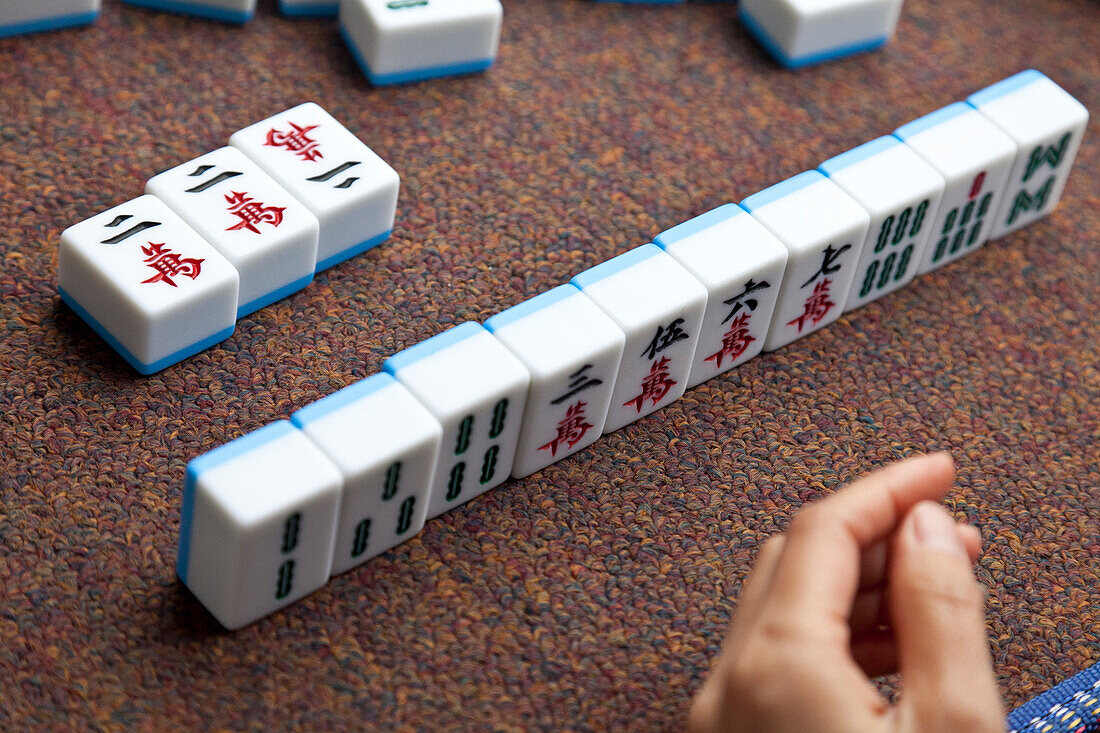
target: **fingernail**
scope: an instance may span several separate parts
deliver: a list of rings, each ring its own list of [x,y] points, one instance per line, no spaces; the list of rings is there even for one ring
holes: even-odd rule
[[[946,510],[936,503],[925,501],[917,504],[914,508],[914,528],[916,539],[923,548],[967,559],[967,552],[956,528],[955,522]]]

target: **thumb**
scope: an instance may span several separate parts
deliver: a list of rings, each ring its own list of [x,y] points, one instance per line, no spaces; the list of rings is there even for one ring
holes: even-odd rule
[[[889,577],[891,610],[904,692],[897,711],[905,722],[901,729],[944,731],[1003,731],[1003,717],[985,633],[984,594],[972,572],[969,556],[951,515],[939,505],[924,500],[913,507],[894,536]]]

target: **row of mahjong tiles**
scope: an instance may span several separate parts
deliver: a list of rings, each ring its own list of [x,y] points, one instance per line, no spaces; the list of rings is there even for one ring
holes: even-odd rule
[[[177,569],[179,577],[226,628],[240,628],[310,593],[329,579],[417,534],[425,522],[513,477],[525,476],[590,445],[600,436],[662,408],[692,387],[768,350],[780,348],[914,278],[1051,212],[1060,196],[1088,118],[1085,107],[1038,71],[1023,72],[847,153],[740,202],[720,207],[662,233],[654,242],[631,250],[478,324],[466,322],[390,357],[378,373],[189,462],[184,492]]]
[[[291,108],[231,134],[228,145],[156,175],[147,181],[144,195],[70,226],[62,233],[59,254],[59,293],[63,301],[140,373],[152,374],[231,336],[237,320],[309,285],[315,274],[385,241],[392,232],[400,181],[397,172],[317,104],[310,102]]]

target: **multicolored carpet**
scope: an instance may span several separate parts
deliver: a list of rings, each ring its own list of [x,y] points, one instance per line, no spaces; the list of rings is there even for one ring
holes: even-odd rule
[[[285,20],[268,0],[245,27],[162,14],[106,0],[102,16],[93,26],[0,41],[0,726],[5,730],[358,729],[677,730],[716,652],[757,548],[802,506],[872,468],[919,451],[949,449],[960,467],[951,511],[982,527],[985,548],[977,572],[989,589],[988,631],[1006,711],[1100,661],[1100,503],[1100,129],[1100,14],[1094,0],[908,0],[895,40],[879,51],[794,73],[777,68],[736,22],[733,2],[634,7],[577,0],[508,1],[499,62],[483,75],[377,90],[363,80],[331,20]],[[1053,215],[844,318],[831,327],[690,391],[679,402],[526,479],[513,481],[434,521],[412,541],[332,581],[316,594],[238,633],[224,633],[174,577],[181,490],[187,460],[378,370],[387,356],[465,319],[482,320],[705,210],[746,196],[1024,68],[1040,68],[1095,112],[1061,206]],[[221,145],[240,127],[312,98],[325,107],[399,171],[403,185],[393,239],[324,273],[305,290],[241,320],[230,340],[151,377],[137,376],[56,295],[57,238],[64,227],[141,193],[145,179]]]

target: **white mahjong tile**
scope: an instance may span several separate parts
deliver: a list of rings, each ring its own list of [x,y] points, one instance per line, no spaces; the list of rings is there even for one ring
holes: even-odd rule
[[[241,317],[303,288],[312,280],[316,261],[319,223],[316,217],[237,148],[224,147],[152,177],[146,184],[145,192],[156,196],[167,204],[232,263],[240,275],[240,291],[237,318]]]
[[[920,260],[930,239],[933,224],[945,186],[945,178],[896,136],[888,135],[864,144],[824,162],[819,169],[868,211],[870,224],[844,310],[850,311],[904,286],[915,277]]]
[[[625,334],[604,312],[574,286],[569,284],[559,286],[487,319],[485,327],[520,359],[532,374],[512,472],[518,479],[591,445],[602,433],[625,344]]]
[[[314,213],[321,222],[316,270],[323,270],[384,241],[392,231],[399,185],[398,173],[316,103],[309,102],[285,111],[236,132],[230,138],[230,144],[240,149]]]
[[[503,12],[500,0],[340,0],[339,21],[341,33],[361,68],[373,85],[384,85],[476,72],[489,68],[497,55]]]
[[[141,374],[152,374],[228,337],[234,329],[240,277],[230,263],[159,199],[146,194],[67,228],[61,235],[59,258],[59,292],[63,300]]]
[[[739,12],[742,23],[776,60],[789,68],[798,68],[857,53],[875,49],[885,44],[893,35],[900,15],[902,0],[741,0]]]
[[[442,426],[406,388],[389,375],[384,373],[371,376],[295,412],[290,420],[331,459],[343,474],[344,488],[337,525],[332,574],[342,573],[416,535],[424,525],[430,489],[442,435]]]
[[[920,261],[920,273],[930,272],[979,248],[988,240],[1007,182],[1009,171],[1016,155],[1017,146],[1013,140],[973,107],[962,101],[943,108],[898,128],[894,133],[945,177],[945,188],[939,210],[932,224],[930,240]]]
[[[279,420],[193,459],[188,465],[181,512],[177,573],[184,583],[223,626],[236,630],[305,596],[324,585],[329,579],[342,477],[336,466],[300,431],[289,422]]]
[[[806,171],[743,200],[740,204],[770,230],[788,248],[789,256],[773,318],[764,347],[765,351],[772,351],[828,325],[840,316],[854,277],[869,224],[869,216],[866,210],[834,183],[817,171]]]
[[[707,298],[706,288],[672,257],[654,244],[645,244],[574,276],[571,282],[608,314],[625,334],[625,346],[604,429],[605,433],[616,430],[661,408],[679,398],[685,391]]]
[[[391,356],[384,364],[384,369],[402,383],[442,425],[443,433],[426,516],[432,518],[481,494],[506,480],[512,467],[530,378],[527,368],[479,323],[466,322]]]
[[[708,299],[687,385],[691,387],[727,371],[759,354],[763,347],[772,318],[788,256],[786,246],[737,204],[726,204],[683,223],[658,235],[654,242],[672,256],[707,288]]]
[[[1019,148],[1010,172],[1005,196],[995,218],[990,238],[996,238],[1029,224],[1053,211],[1061,197],[1088,121],[1088,111],[1081,103],[1039,71],[1029,70],[1010,77],[972,95],[967,101],[1011,137]]]

